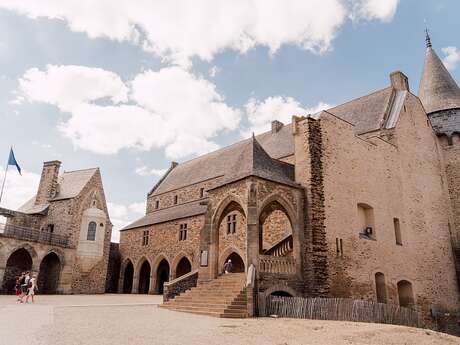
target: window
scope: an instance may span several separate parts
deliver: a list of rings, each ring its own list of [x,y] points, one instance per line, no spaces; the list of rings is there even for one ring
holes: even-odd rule
[[[376,292],[377,300],[378,303],[386,303],[387,301],[387,296],[385,282],[385,277],[383,273],[379,272],[378,271],[375,275]]]
[[[337,256],[343,257],[343,242],[341,238],[336,238],[336,252]]]
[[[142,246],[147,246],[149,243],[149,230],[145,230],[143,231]]]
[[[401,234],[400,223],[398,218],[394,218],[393,220],[394,226],[395,236],[396,244],[398,245],[402,245],[402,239]]]
[[[236,233],[236,214],[232,214],[227,216],[227,234]]]
[[[187,225],[185,222],[184,224],[180,224],[179,239],[179,241],[185,241],[187,238]]]
[[[359,234],[360,238],[367,239],[375,240],[376,239],[374,219],[374,212],[372,207],[368,205],[363,203],[358,203],[358,215],[359,229],[360,233]]]
[[[156,200],[155,203],[155,209],[158,209],[159,207],[159,200]]]
[[[93,221],[91,221],[88,225],[87,240],[91,241],[95,241],[96,234],[96,230],[97,224]]]
[[[177,204],[178,202],[178,197],[176,194],[174,197],[174,204]]]
[[[52,233],[54,232],[54,224],[48,224],[47,227],[47,232]]]
[[[200,198],[203,198],[204,196],[204,188],[200,188]]]
[[[411,283],[405,280],[404,280],[397,282],[397,285],[399,301],[400,306],[405,307],[412,307],[414,304],[414,297]]]

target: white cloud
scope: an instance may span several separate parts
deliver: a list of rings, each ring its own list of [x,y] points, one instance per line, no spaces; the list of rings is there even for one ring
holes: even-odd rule
[[[311,108],[305,108],[297,101],[291,97],[276,96],[272,97],[269,97],[262,101],[252,98],[245,104],[247,118],[250,126],[242,131],[242,137],[248,137],[253,132],[257,134],[270,130],[271,121],[276,120],[280,121],[286,124],[290,123],[293,115],[301,116],[305,116],[310,114],[314,114],[322,110],[331,108],[331,106],[322,102]]]
[[[110,98],[113,103],[117,103],[127,101],[127,95],[128,89],[117,74],[98,68],[70,65],[63,66],[47,65],[45,72],[35,68],[28,69],[19,81],[19,90],[24,97],[30,102],[36,101],[43,102],[58,106],[63,111],[70,112],[83,103],[94,101],[106,97]]]
[[[11,209],[17,209],[34,196],[37,191],[40,178],[39,174],[34,173],[22,170],[22,176],[17,172],[15,167],[9,166],[3,196],[0,205],[3,207]],[[0,174],[1,182],[3,179],[5,171],[3,167],[0,167]]]
[[[266,46],[272,54],[283,45],[295,45],[303,49],[321,53],[328,50],[337,32],[351,12],[355,12],[361,17],[386,21],[391,20],[398,4],[398,0],[311,0],[307,1],[291,0],[198,0],[194,1],[184,0],[167,1],[155,0],[138,0],[134,3],[129,0],[67,1],[45,0],[0,0],[0,7],[18,12],[31,18],[41,17],[64,20],[72,31],[86,33],[90,38],[105,37],[113,40],[133,42],[165,59],[184,65],[190,65],[190,57],[197,56],[204,60],[210,60],[218,53],[226,49],[232,49],[241,53],[257,46]]]
[[[137,219],[145,215],[146,202],[141,202],[125,205],[108,202],[107,204],[110,217],[111,221],[113,225],[112,236],[112,242],[119,242],[120,235],[119,230],[131,223]]]
[[[460,53],[457,49],[456,47],[450,46],[448,47],[442,48],[443,53],[446,55],[442,60],[445,66],[448,70],[454,70],[460,60]]]
[[[217,148],[217,144],[210,140],[220,132],[237,129],[241,116],[240,111],[226,105],[222,96],[218,93],[214,84],[178,67],[164,68],[158,71],[149,70],[136,76],[132,82],[124,83],[118,75],[101,69],[76,66],[55,66],[49,65],[44,72],[34,68],[28,70],[20,80],[18,98],[33,102],[43,102],[57,106],[61,111],[70,113],[71,117],[64,117],[58,128],[65,136],[71,139],[75,147],[102,154],[113,154],[124,148],[135,148],[141,150],[149,150],[153,148],[165,148],[166,155],[173,159],[193,154],[201,154]],[[107,104],[102,105],[95,103],[105,99]],[[128,92],[131,104],[121,103],[128,101]]]
[[[143,165],[144,166],[140,166],[135,169],[135,173],[141,176],[155,176],[160,177],[164,175],[166,173],[167,169],[154,169],[156,168],[149,169],[147,166]]]
[[[356,17],[365,19],[370,20],[380,20],[384,22],[390,22],[393,18],[396,12],[400,0],[352,0],[353,6],[353,11],[350,17]]]

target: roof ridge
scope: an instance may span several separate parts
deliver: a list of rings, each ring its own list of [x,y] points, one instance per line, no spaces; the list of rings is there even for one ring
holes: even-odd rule
[[[94,170],[98,170],[99,168],[100,167],[96,167],[92,168],[88,168],[82,169],[72,170],[68,171],[64,170],[63,174],[67,173],[71,173],[83,171]]]
[[[339,107],[359,100],[373,95],[380,92],[393,88],[392,87],[391,85],[384,88],[380,89],[379,89],[368,94],[355,98],[352,99],[348,101],[337,105],[331,108],[327,109],[326,110],[326,111],[330,111],[331,110]]]
[[[239,144],[241,144],[251,139],[251,137],[244,139],[234,142],[230,144],[217,149],[195,157],[180,163],[178,163],[178,166],[191,162],[209,155],[212,154],[217,153],[226,149],[229,149]],[[271,130],[269,130],[264,132],[254,136],[257,138],[269,134],[271,134]],[[292,122],[289,123],[284,125],[283,128],[292,125]]]

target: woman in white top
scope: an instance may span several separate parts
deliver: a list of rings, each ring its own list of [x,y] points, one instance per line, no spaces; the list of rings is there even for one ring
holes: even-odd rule
[[[29,296],[30,298],[31,296],[32,303],[34,303],[34,296],[35,292],[37,289],[37,282],[36,284],[37,279],[35,273],[30,279],[28,285],[28,291],[26,299],[26,301],[24,302],[28,303]]]

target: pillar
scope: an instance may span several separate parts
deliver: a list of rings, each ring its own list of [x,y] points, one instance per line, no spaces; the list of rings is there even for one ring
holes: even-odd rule
[[[248,200],[247,215],[247,230],[246,255],[247,259],[246,266],[246,271],[251,264],[258,268],[259,250],[260,252],[259,245],[260,240],[259,235],[259,224],[257,208],[257,192],[255,183],[251,182],[249,186]]]

